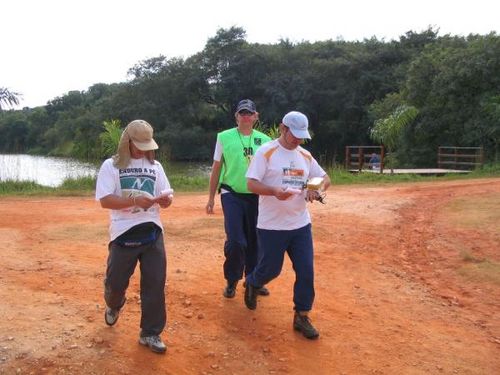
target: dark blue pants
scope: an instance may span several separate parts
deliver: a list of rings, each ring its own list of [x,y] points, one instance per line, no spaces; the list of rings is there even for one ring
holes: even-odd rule
[[[224,224],[226,236],[226,240],[224,246],[225,261],[223,266],[225,279],[229,282],[239,281],[243,276],[243,272],[247,275],[252,272],[257,262],[257,246],[256,227],[258,212],[258,196],[253,194],[240,194],[229,192],[221,195],[221,202],[224,215]]]
[[[259,246],[259,260],[253,272],[247,276],[247,283],[257,287],[265,285],[280,274],[283,266],[285,252],[287,252],[292,264],[296,275],[296,279],[294,285],[294,310],[303,312],[311,310],[315,296],[314,285],[313,244],[312,240],[311,223],[301,228],[294,230],[271,230],[257,229],[257,233]]]
[[[159,335],[164,329],[166,322],[165,293],[166,271],[166,257],[162,233],[160,234],[154,243],[136,247],[122,247],[113,242],[110,243],[105,282],[105,291],[104,295],[107,306],[114,309],[118,309],[123,305],[130,278],[134,272],[138,261],[140,262],[140,269],[141,273],[140,284],[141,308],[141,336]]]

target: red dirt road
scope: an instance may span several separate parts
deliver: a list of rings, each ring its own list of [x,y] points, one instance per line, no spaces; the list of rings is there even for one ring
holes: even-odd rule
[[[292,291],[294,275],[288,260],[280,277],[269,284],[271,296],[259,298],[258,310],[250,311],[244,306],[241,286],[233,300],[224,299],[221,294],[224,282],[222,272],[223,217],[218,202],[213,217],[203,213],[207,194],[177,194],[173,206],[161,213],[165,226],[168,257],[168,326],[163,335],[168,347],[166,356],[154,354],[138,344],[139,308],[138,269],[132,279],[125,308],[116,327],[107,327],[103,320],[102,284],[106,258],[108,212],[90,197],[54,198],[0,198],[1,271],[0,276],[0,374],[437,374],[499,374],[500,367],[500,178],[459,181],[447,181],[372,187],[332,186],[325,205],[314,204],[311,208],[315,241],[316,301],[311,317],[322,334],[318,341],[308,341],[292,330]]]

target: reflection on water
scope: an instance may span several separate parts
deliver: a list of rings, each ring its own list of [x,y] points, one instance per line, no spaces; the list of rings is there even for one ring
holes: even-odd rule
[[[73,159],[25,155],[10,155],[0,154],[0,181],[10,180],[25,181],[33,181],[41,185],[53,187],[59,186],[67,178],[76,178],[86,176],[95,176],[98,168],[92,164],[80,162]]]
[[[53,187],[59,186],[67,178],[74,178],[86,176],[96,176],[98,171],[99,167],[90,163],[81,162],[74,159],[24,155],[14,155],[0,154],[0,181],[10,180],[25,181],[33,181],[41,185]],[[193,162],[164,162],[163,165],[167,176],[177,175],[194,176],[209,176],[211,166],[207,163]]]
[[[209,177],[211,170],[211,164],[200,162],[172,162],[162,162],[167,177],[173,175],[183,175],[191,177],[200,176]]]

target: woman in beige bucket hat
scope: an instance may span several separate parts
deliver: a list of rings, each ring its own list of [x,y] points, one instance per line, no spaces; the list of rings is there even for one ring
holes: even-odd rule
[[[173,199],[173,192],[161,164],[154,159],[154,150],[159,148],[153,137],[153,127],[144,120],[134,120],[127,125],[122,134],[116,155],[103,162],[98,175],[96,187],[96,200],[100,201],[102,207],[110,210],[111,224],[109,229],[110,237],[106,274],[104,282],[104,297],[106,302],[105,321],[108,326],[114,326],[126,301],[125,294],[131,277],[139,260],[141,272],[141,317],[139,343],[158,353],[164,353],[167,349],[160,336],[166,324],[165,288],[166,276],[166,255],[164,245],[162,223],[160,217],[160,208],[169,208]]]

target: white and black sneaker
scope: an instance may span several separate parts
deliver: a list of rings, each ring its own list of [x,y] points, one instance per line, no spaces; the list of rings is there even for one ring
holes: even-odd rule
[[[119,317],[120,310],[119,309],[117,310],[106,307],[104,317],[105,317],[105,321],[108,326],[113,326],[117,321]]]
[[[148,336],[140,337],[139,342],[141,345],[148,346],[153,352],[158,353],[165,353],[166,351],[166,346],[158,335],[153,335],[155,336]]]
[[[122,304],[116,309],[111,308],[107,306],[105,310],[105,314],[104,315],[105,321],[108,326],[113,326],[117,321],[119,317],[120,312],[126,302],[126,298],[124,297],[122,301]]]

